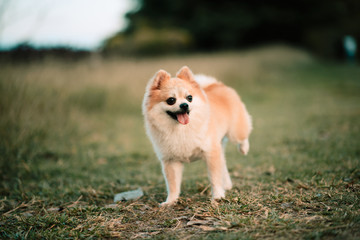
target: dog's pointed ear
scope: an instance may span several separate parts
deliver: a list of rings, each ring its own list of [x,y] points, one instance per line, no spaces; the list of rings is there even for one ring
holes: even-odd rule
[[[194,77],[192,72],[189,67],[185,66],[183,66],[178,72],[176,76],[178,78],[188,81],[194,81]]]
[[[170,74],[163,70],[159,70],[155,75],[153,78],[152,85],[151,89],[155,90],[158,89],[158,91],[161,87],[161,86],[163,83],[171,78]]]

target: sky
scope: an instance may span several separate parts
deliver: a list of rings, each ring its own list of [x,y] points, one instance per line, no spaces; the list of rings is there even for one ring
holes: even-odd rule
[[[20,43],[27,42],[37,47],[67,46],[77,48],[93,50],[101,46],[103,40],[124,28],[126,25],[126,21],[123,15],[128,11],[136,8],[136,0],[0,0],[0,48],[4,49],[12,47]]]

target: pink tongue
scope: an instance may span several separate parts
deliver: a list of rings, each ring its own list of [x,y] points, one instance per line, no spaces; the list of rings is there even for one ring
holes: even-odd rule
[[[177,119],[181,124],[185,125],[189,123],[189,117],[187,113],[183,113],[185,114],[177,114]]]

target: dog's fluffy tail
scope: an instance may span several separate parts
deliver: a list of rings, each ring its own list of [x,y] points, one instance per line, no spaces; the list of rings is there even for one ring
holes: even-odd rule
[[[201,74],[197,74],[196,76],[195,74],[195,79],[198,84],[199,84],[201,88],[205,88],[210,85],[219,82],[213,77]]]

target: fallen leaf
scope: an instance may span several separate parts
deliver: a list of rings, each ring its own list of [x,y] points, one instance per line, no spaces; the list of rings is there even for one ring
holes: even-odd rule
[[[201,225],[203,226],[199,226],[197,227],[204,231],[215,231],[216,229],[216,228],[208,226],[207,226]]]
[[[115,209],[119,207],[118,204],[108,204],[104,206],[106,208]]]
[[[201,226],[197,226],[195,227],[199,228],[204,231],[225,231],[229,230],[225,227],[214,227],[202,225]]]
[[[50,207],[52,208],[48,208],[47,211],[50,212],[59,212],[61,208],[59,207]]]

